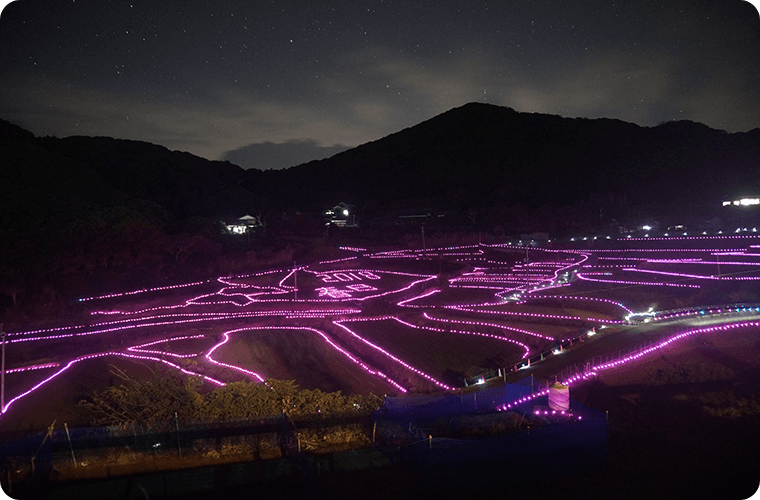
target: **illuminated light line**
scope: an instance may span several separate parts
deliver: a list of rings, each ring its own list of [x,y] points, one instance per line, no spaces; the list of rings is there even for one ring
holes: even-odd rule
[[[623,271],[628,271],[646,273],[663,275],[699,279],[722,280],[730,281],[733,280],[760,280],[760,276],[746,276],[742,277],[734,276],[728,276],[700,275],[653,270],[632,268],[624,268]],[[751,270],[743,272],[757,272],[760,270]],[[740,273],[732,273],[736,275]]]
[[[441,382],[424,372],[403,361],[377,345],[367,340],[359,335],[339,321],[333,321],[333,324],[343,329],[353,336],[374,349],[380,352],[390,359],[403,366],[414,373],[415,373],[430,381],[436,385],[446,390],[452,390],[452,388]],[[397,319],[391,315],[386,317],[368,318],[362,318],[362,320],[348,320],[351,321],[378,321],[392,319]]]
[[[526,344],[504,336],[491,334],[482,332],[450,329],[448,332],[458,334],[480,336],[508,342],[515,344],[523,348],[525,351],[521,359],[528,357],[530,350]],[[401,324],[411,328],[441,333],[447,333],[445,329],[415,325],[405,321],[397,317],[393,318]],[[461,322],[461,324],[466,324],[465,322]]]
[[[290,326],[261,326],[257,327],[249,327],[232,330],[224,332],[224,339],[209,350],[205,356],[207,360],[214,364],[240,372],[257,379],[262,382],[266,380],[259,374],[235,365],[228,364],[216,360],[211,356],[214,351],[229,341],[229,334],[247,331],[266,330],[303,330],[313,332],[317,334],[333,348],[345,356],[351,361],[371,375],[379,377],[403,393],[407,392],[407,389],[380,371],[371,368],[359,359],[352,355],[347,351],[336,344],[322,331],[310,327]]]
[[[365,252],[368,250],[365,248],[350,247],[344,246],[340,246],[338,247],[341,251],[342,250],[357,252],[362,253],[360,252]]]
[[[426,306],[412,305],[408,305],[408,303],[419,299],[428,297],[441,292],[441,289],[434,289],[432,290],[417,296],[407,299],[401,301],[396,304],[397,306],[408,307],[424,307]]]
[[[39,382],[29,389],[16,396],[6,403],[5,407],[0,409],[0,414],[5,414],[13,403],[25,397],[40,388],[66,371],[77,362],[113,355],[136,359],[149,360],[163,363],[171,367],[179,370],[186,374],[199,377],[216,385],[222,386],[226,385],[225,383],[201,374],[187,370],[175,364],[168,361],[147,356],[141,356],[113,351],[80,356],[70,361],[64,366],[50,376]]]
[[[129,329],[177,324],[215,320],[222,320],[255,317],[286,316],[294,313],[294,310],[274,310],[276,311],[217,313],[194,313],[154,316],[147,318],[135,318],[101,323],[93,326],[110,326],[122,324],[122,326],[97,330],[74,332],[68,334],[8,340],[8,342],[33,341],[50,340],[105,333]],[[361,309],[327,309],[324,316],[331,316],[360,313]],[[32,333],[38,333],[46,331],[57,331],[83,328],[84,326],[66,327],[53,329],[14,333],[9,335],[26,335]],[[181,316],[191,316],[191,318],[178,320],[148,323],[141,323],[146,320],[172,318]],[[303,310],[319,316],[321,310]],[[208,315],[216,315],[218,318],[209,318]],[[125,325],[122,323],[138,323]]]
[[[223,333],[224,339],[212,347],[204,356],[207,360],[213,364],[233,370],[259,380],[260,382],[264,382],[265,380],[262,376],[254,372],[235,365],[230,364],[215,360],[211,356],[217,349],[227,343],[230,339],[229,334],[252,329],[253,328],[241,328],[234,330],[230,330]]]
[[[54,362],[51,363],[21,367],[6,370],[6,373],[17,373],[21,372],[37,370],[41,369],[52,368],[60,366],[59,363]]]
[[[520,304],[526,302],[529,300],[546,299],[571,300],[592,301],[610,304],[618,307],[629,313],[634,313],[631,310],[621,303],[612,300],[592,297],[586,297],[570,295],[534,295],[523,301],[515,303]]]
[[[318,265],[330,264],[335,263],[348,261],[357,259],[359,257],[357,256],[353,256],[349,257],[343,258],[338,259],[322,261],[319,262]]]
[[[715,326],[700,328],[683,332],[658,343],[651,347],[631,355],[626,356],[617,360],[605,363],[592,367],[593,371],[603,370],[613,368],[630,362],[638,359],[647,354],[654,352],[667,346],[672,343],[695,334],[729,330],[739,328],[752,327],[756,327],[760,326],[760,322],[744,322],[740,323],[733,323]]]
[[[331,275],[344,273],[347,274],[353,273],[359,273],[358,276],[355,274],[354,277],[358,280],[364,278],[374,280],[382,278],[380,277],[371,277],[367,275],[389,274],[394,275],[412,277],[435,277],[435,275],[412,273],[386,270],[374,269],[343,269],[324,271],[317,271],[308,269],[304,269],[305,272],[317,275]]]
[[[525,291],[525,293],[530,294],[531,294],[557,288],[561,288],[571,286],[571,283],[563,283],[559,284],[554,284],[546,286],[543,286],[540,288],[533,289]]]
[[[361,297],[351,297],[327,299],[301,299],[297,300],[293,299],[262,299],[255,301],[259,303],[286,302],[297,303],[302,303],[307,302],[312,303],[327,302],[343,302],[354,301],[358,302],[402,292],[408,290],[416,285],[436,278],[437,276],[433,275],[422,279],[414,281],[407,285],[401,288],[387,291],[378,294]],[[406,273],[397,273],[401,275]]]
[[[218,386],[222,387],[226,385],[226,383],[205,375],[195,372],[186,369],[169,361],[163,359],[146,356],[135,355],[122,352],[112,352],[108,354],[137,359],[150,360],[163,363],[182,372],[183,373],[192,377],[198,377],[203,380],[207,381]]]
[[[660,275],[686,278],[701,279],[711,279],[716,280],[719,278],[712,276],[700,275],[692,274],[671,272],[654,270],[631,268],[624,268],[623,271],[633,272],[637,272]]]
[[[344,349],[339,346],[329,339],[329,338],[323,331],[308,327],[286,327],[286,329],[305,329],[316,333],[321,336],[324,340],[336,350],[343,354],[353,362],[372,375],[378,376],[383,379],[404,394],[408,390],[380,371],[371,369],[370,367]],[[272,326],[265,328],[272,329],[283,328],[281,327]]]
[[[516,311],[502,311],[478,309],[476,310],[461,306],[454,306],[446,305],[445,308],[467,312],[482,314],[490,314],[510,316],[522,316],[543,318],[550,319],[561,319],[587,321],[605,321],[594,318],[583,318],[578,316],[555,315],[536,313],[532,313]],[[497,306],[502,304],[493,304]]]
[[[760,235],[730,235],[708,236],[694,236],[660,237],[645,237],[647,238],[638,237],[624,238],[623,241],[661,241],[684,240],[704,240],[725,239],[723,240],[732,239],[744,239],[753,238],[755,239],[760,238]]]
[[[744,252],[746,248],[699,248],[634,248],[607,249],[570,249],[562,250],[562,252],[573,253],[577,254],[579,253],[600,254],[641,253],[684,252],[696,253],[713,252],[725,252],[729,251],[740,252]]]
[[[64,338],[79,337],[125,330],[139,328],[161,326],[183,324],[197,322],[208,321],[209,319],[205,317],[193,318],[170,321],[163,321],[148,323],[144,323],[124,325],[117,327],[91,331],[77,332],[73,333],[40,337],[29,337],[18,339],[14,339],[7,341],[10,343],[32,341],[55,340]],[[234,318],[245,317],[246,315],[244,314],[239,316],[234,316]],[[222,319],[229,319],[227,318],[219,318]],[[251,316],[255,316],[253,313]],[[142,321],[138,319],[137,321]]]
[[[614,284],[626,284],[648,286],[668,286],[686,288],[701,288],[700,285],[670,283],[654,282],[640,282],[636,281],[614,280],[606,280],[588,277],[588,273],[576,273],[576,278],[586,281]]]
[[[748,253],[740,249],[735,251],[715,251],[709,254],[719,256],[723,255],[733,256],[746,257],[756,257],[759,255],[755,253]]]
[[[11,343],[33,341],[57,340],[65,338],[80,337],[125,330],[138,328],[169,325],[196,322],[205,321],[208,320],[204,318],[199,319],[192,319],[162,322],[134,325],[126,325],[116,328],[92,331],[82,332],[41,337],[30,337],[10,340],[7,342]]]
[[[733,305],[727,305],[723,306],[708,306],[700,308],[689,308],[689,310],[682,311],[666,312],[659,313],[653,318],[653,321],[659,321],[676,318],[682,318],[690,316],[704,316],[718,314],[727,314],[756,313],[760,313],[760,307],[740,307]]]
[[[521,284],[520,286],[508,288],[501,286],[474,285],[468,285],[450,284],[449,287],[452,288],[459,288],[482,289],[492,290],[507,291],[518,290],[524,288],[525,284]]]
[[[625,261],[630,260],[639,261],[643,261],[647,260],[646,257],[598,257],[598,260],[606,260]]]
[[[549,340],[555,340],[554,338],[534,332],[518,328],[492,323],[473,321],[456,320],[432,317],[426,311],[422,315],[427,319],[433,321],[437,321],[453,323],[457,323],[481,326],[494,327],[502,329],[521,333]]]
[[[211,280],[206,280],[204,281],[168,286],[137,290],[113,294],[109,294],[98,296],[80,298],[77,300],[81,302],[113,298],[158,291],[170,290],[195,286],[211,282]]]
[[[470,321],[460,321],[429,317],[425,312],[424,317],[429,320],[444,322],[452,324],[462,324],[470,326],[487,326],[509,331],[513,331],[530,335],[550,340],[554,340],[553,338],[544,336],[533,332],[528,331],[496,324]],[[450,329],[449,332],[454,333],[470,335],[477,335],[513,343],[523,348],[524,352],[522,359],[528,357],[530,350],[529,346],[521,342],[506,336],[490,334],[481,332],[474,331],[456,330]],[[397,321],[413,328],[420,328],[432,331],[447,332],[443,329],[418,326],[397,319]]]
[[[648,263],[665,263],[688,264],[714,264],[714,262],[705,261],[700,258],[692,258],[690,259],[643,259]],[[604,259],[603,257],[599,259]]]
[[[128,351],[138,352],[147,354],[166,355],[181,358],[189,358],[198,356],[202,353],[186,354],[183,355],[166,351],[167,352],[149,350],[143,349],[146,347],[162,343],[192,339],[205,338],[205,334],[197,334],[199,335],[186,336],[163,339],[136,346],[128,347]]]

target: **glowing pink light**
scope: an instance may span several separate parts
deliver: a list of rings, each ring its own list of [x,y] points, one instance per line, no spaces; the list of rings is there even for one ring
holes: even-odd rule
[[[168,361],[147,356],[140,356],[117,352],[105,352],[80,356],[69,362],[63,367],[31,388],[25,391],[8,401],[4,408],[0,409],[0,414],[6,413],[13,403],[25,397],[43,386],[63,373],[76,363],[83,361],[111,355],[121,356],[129,358],[154,361],[163,363],[182,372],[191,376],[196,376],[217,385],[224,386],[224,383],[215,379],[185,369],[175,364]]]
[[[550,299],[569,300],[592,301],[596,302],[607,303],[621,308],[632,315],[632,311],[621,303],[607,299],[592,297],[587,297],[567,295],[535,295],[522,302],[534,299],[542,299],[546,298]]]
[[[264,382],[265,379],[259,374],[249,370],[247,370],[237,366],[215,360],[210,356],[220,347],[225,344],[230,340],[229,334],[241,331],[249,330],[252,328],[239,328],[241,329],[227,331],[223,333],[224,339],[215,345],[205,354],[205,358],[210,362],[216,365],[224,367],[244,374],[259,380],[260,382]]]
[[[549,340],[554,340],[553,337],[548,336],[522,329],[493,323],[475,321],[455,320],[432,317],[426,312],[422,315],[427,319],[433,321],[437,321],[449,323],[453,323],[466,324],[476,326],[482,326],[498,328],[521,333]]]
[[[473,335],[485,337],[513,343],[523,348],[525,352],[522,357],[523,359],[529,355],[529,347],[523,343],[507,337],[485,333],[473,331],[456,330],[452,329],[448,332],[453,333],[469,335]],[[394,317],[396,321],[408,327],[416,329],[420,329],[429,331],[446,332],[445,329],[426,327],[412,324],[402,320],[400,318]],[[467,324],[469,323],[463,321],[461,322],[453,322],[451,323]]]
[[[261,326],[257,327],[241,328],[224,332],[224,339],[209,350],[204,357],[213,364],[234,370],[264,382],[264,378],[259,374],[241,367],[221,362],[213,359],[212,355],[214,351],[229,341],[229,334],[246,331],[265,330],[300,330],[309,331],[317,334],[333,348],[345,356],[355,364],[371,375],[376,376],[386,381],[401,392],[408,392],[405,388],[389,377],[380,371],[371,369],[369,366],[330,340],[328,336],[322,331],[308,327],[282,326]]]
[[[441,292],[441,289],[434,289],[427,292],[408,299],[403,300],[397,303],[398,306],[409,307],[422,307],[424,306],[411,305],[407,305],[411,302],[420,299],[428,297]]]
[[[449,306],[448,304],[445,308],[462,311],[481,314],[488,314],[510,316],[521,317],[519,316],[551,319],[575,320],[586,321],[605,321],[593,318],[584,318],[577,316],[557,315],[537,313],[531,313],[519,311],[504,311],[496,310],[474,309],[462,306]]]
[[[431,376],[403,361],[377,345],[365,339],[343,324],[343,322],[333,321],[333,324],[345,330],[351,335],[401,365],[413,372],[432,382],[436,385],[447,390],[451,390],[452,388],[437,380]],[[397,318],[390,316],[385,317],[367,318],[362,318],[361,321],[378,321]]]
[[[648,286],[666,286],[688,288],[700,288],[699,285],[672,283],[631,281],[625,280],[617,280],[607,279],[609,280],[588,277],[590,273],[576,273],[576,277],[581,280],[605,283],[626,284]]]
[[[16,373],[28,371],[58,367],[61,364],[53,362],[54,363],[49,363],[15,368],[6,370],[6,373]]]
[[[133,295],[158,291],[170,290],[195,286],[208,283],[211,281],[209,280],[177,285],[158,287],[147,289],[142,289],[128,292],[116,293],[90,297],[81,298],[78,300],[82,302],[87,301],[106,299]]]

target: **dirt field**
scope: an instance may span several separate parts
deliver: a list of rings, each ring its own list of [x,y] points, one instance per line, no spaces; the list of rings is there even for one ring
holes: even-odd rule
[[[371,376],[331,346],[315,332],[305,329],[269,329],[238,332],[233,335],[232,339],[215,353],[215,359],[259,373],[265,378],[271,378],[279,380],[295,380],[304,389],[319,389],[325,392],[342,391],[343,394],[366,394],[373,393],[381,397],[395,389],[381,379]]]

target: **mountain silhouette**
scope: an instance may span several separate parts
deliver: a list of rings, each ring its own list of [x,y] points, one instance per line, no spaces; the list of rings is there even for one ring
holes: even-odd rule
[[[510,108],[478,103],[470,103],[388,136],[338,154],[330,158],[290,168],[281,173],[280,185],[309,187],[293,197],[286,191],[278,192],[280,199],[323,206],[331,200],[347,200],[358,205],[369,202],[396,205],[430,205],[442,208],[487,207],[495,203],[523,203],[534,209],[546,203],[571,204],[611,193],[625,197],[630,206],[717,202],[724,196],[745,191],[758,192],[760,185],[756,173],[760,163],[760,130],[731,134],[689,121],[670,122],[654,127],[646,127],[611,119],[564,118],[552,115],[517,112]]]

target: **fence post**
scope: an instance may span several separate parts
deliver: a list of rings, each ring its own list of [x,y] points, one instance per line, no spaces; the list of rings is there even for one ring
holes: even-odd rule
[[[77,464],[71,440],[69,431],[67,425],[67,423],[64,423],[64,425],[66,433],[70,447],[72,459],[75,469],[77,466]]]
[[[175,425],[177,432],[177,436],[178,448],[180,459],[182,456],[182,452],[181,447],[179,430],[178,425],[178,414],[175,410]]]

